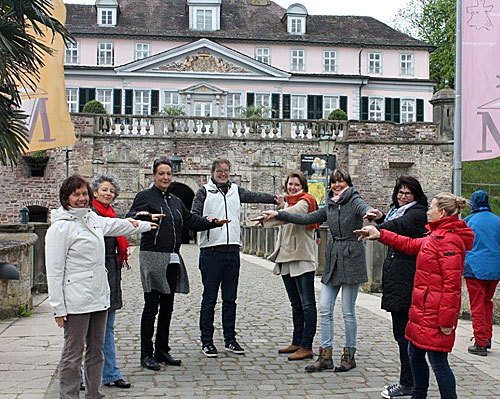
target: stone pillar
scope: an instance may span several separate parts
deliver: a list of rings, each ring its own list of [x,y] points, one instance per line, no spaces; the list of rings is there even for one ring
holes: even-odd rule
[[[321,242],[319,246],[317,246],[317,256],[316,265],[317,263],[316,275],[322,275],[325,267],[325,263],[328,234],[328,228],[326,225],[322,225],[321,227],[320,225],[320,236]]]
[[[5,318],[17,316],[21,307],[30,311],[33,307],[33,299],[31,293],[31,278],[33,255],[32,245],[37,241],[37,236],[33,233],[0,233],[0,263],[9,263],[15,265],[19,269],[20,275],[20,280],[8,280],[4,279],[0,280],[0,318]]]
[[[448,82],[447,82],[444,88],[435,93],[430,101],[433,106],[433,122],[439,124],[439,135],[442,140],[454,140],[454,124],[455,102],[455,91],[449,87]]]
[[[275,229],[274,227],[272,228],[268,228],[264,229],[265,231],[265,250],[264,257],[266,258],[270,255],[271,255],[274,250],[275,246]]]
[[[370,292],[381,292],[382,288],[382,279],[383,265],[386,252],[386,247],[378,241],[366,241],[366,245],[365,249],[366,253],[366,262],[368,278],[368,282],[364,283],[364,288]]]
[[[250,229],[250,248],[248,253],[252,255],[255,255],[257,251],[257,229],[255,226],[251,226]]]
[[[250,230],[248,226],[241,226],[242,236],[242,241],[243,247],[242,251],[247,254],[249,253],[250,245]]]
[[[257,233],[257,246],[256,255],[260,257],[264,257],[265,256],[266,246],[266,235],[265,230],[262,226],[258,226],[256,227]]]

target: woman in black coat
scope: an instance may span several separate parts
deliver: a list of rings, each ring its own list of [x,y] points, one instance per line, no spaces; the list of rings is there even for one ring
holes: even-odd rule
[[[172,181],[172,165],[169,159],[162,158],[154,161],[153,168],[153,174],[154,184],[149,188],[137,194],[127,216],[139,219],[145,217],[164,216],[159,223],[159,228],[150,234],[142,234],[139,255],[141,278],[144,294],[145,303],[141,319],[141,366],[153,370],[159,370],[161,362],[174,366],[180,366],[182,360],[173,358],[170,354],[169,339],[169,331],[174,302],[174,293],[189,293],[189,285],[187,273],[180,251],[183,227],[196,231],[206,230],[220,226],[228,222],[227,220],[204,217],[191,213],[179,198],[167,191]],[[155,343],[153,348],[154,323],[158,313],[158,319]]]
[[[381,307],[391,313],[394,339],[398,342],[401,365],[400,378],[399,382],[385,387],[381,394],[383,398],[390,398],[412,395],[413,380],[407,351],[408,343],[405,337],[405,331],[408,320],[408,312],[410,307],[416,264],[416,257],[407,255],[388,246],[387,254],[384,262],[382,284],[383,294]],[[421,238],[426,231],[428,201],[418,180],[410,176],[400,176],[397,180],[393,191],[391,207],[386,215],[377,214],[377,228],[390,230],[398,234],[413,238]]]

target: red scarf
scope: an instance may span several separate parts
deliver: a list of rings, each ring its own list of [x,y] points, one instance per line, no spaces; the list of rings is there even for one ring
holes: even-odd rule
[[[127,250],[130,246],[127,240],[124,236],[116,236],[117,243],[118,259],[119,264],[121,264],[128,259],[128,252]],[[101,216],[105,217],[116,218],[116,214],[110,205],[106,207],[94,198],[93,201],[93,207]]]
[[[301,192],[301,193],[293,195],[286,196],[286,201],[289,206],[293,206],[301,200],[307,201],[308,205],[308,213],[314,212],[319,209],[315,198],[311,195],[305,192]],[[314,230],[318,228],[320,224],[316,223],[305,226],[307,230]]]

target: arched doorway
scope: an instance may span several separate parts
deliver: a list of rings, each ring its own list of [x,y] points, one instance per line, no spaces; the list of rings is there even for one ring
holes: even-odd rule
[[[192,204],[194,197],[194,192],[186,185],[182,183],[177,182],[173,182],[169,188],[169,192],[181,199],[188,210],[191,210]],[[190,241],[196,242],[196,233],[188,229],[183,229],[182,238],[182,243],[185,244],[192,242]]]

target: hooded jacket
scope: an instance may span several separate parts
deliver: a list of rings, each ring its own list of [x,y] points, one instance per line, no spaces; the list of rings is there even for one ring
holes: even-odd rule
[[[469,278],[474,278],[482,280],[500,280],[500,218],[491,212],[487,192],[480,190],[473,193],[470,200],[470,204],[472,209],[472,214],[464,219],[467,224],[474,230],[475,235],[473,249],[467,252],[464,273],[464,277]]]
[[[337,203],[332,200],[333,193],[330,191],[327,198],[327,205],[320,210],[303,215],[287,213],[286,211],[279,211],[276,219],[293,223],[304,225],[327,222],[329,229],[325,267],[320,281],[324,284],[331,284],[336,287],[345,284],[359,284],[368,281],[367,275],[365,253],[365,244],[359,241],[353,231],[363,226],[363,217],[371,207],[365,203],[354,187],[348,187],[342,194]]]
[[[472,248],[475,232],[456,216],[449,216],[429,223],[426,227],[431,232],[428,236],[416,239],[405,237],[384,229],[380,230],[380,242],[390,246],[396,250],[412,255],[417,255],[414,285],[409,313],[409,321],[406,328],[406,338],[416,346],[426,350],[445,352],[451,352],[455,338],[455,332],[461,305],[461,298],[462,274],[466,251]],[[454,328],[450,335],[446,335],[441,331],[440,327]]]
[[[69,209],[60,208],[52,211],[51,220],[51,225],[47,231],[45,242],[45,256],[49,294],[49,301],[55,316],[65,316],[69,314],[78,314],[106,310],[110,307],[110,292],[105,265],[105,249],[104,236],[116,236],[149,231],[151,227],[149,222],[140,222],[136,229],[128,220],[102,217],[87,208]]]

